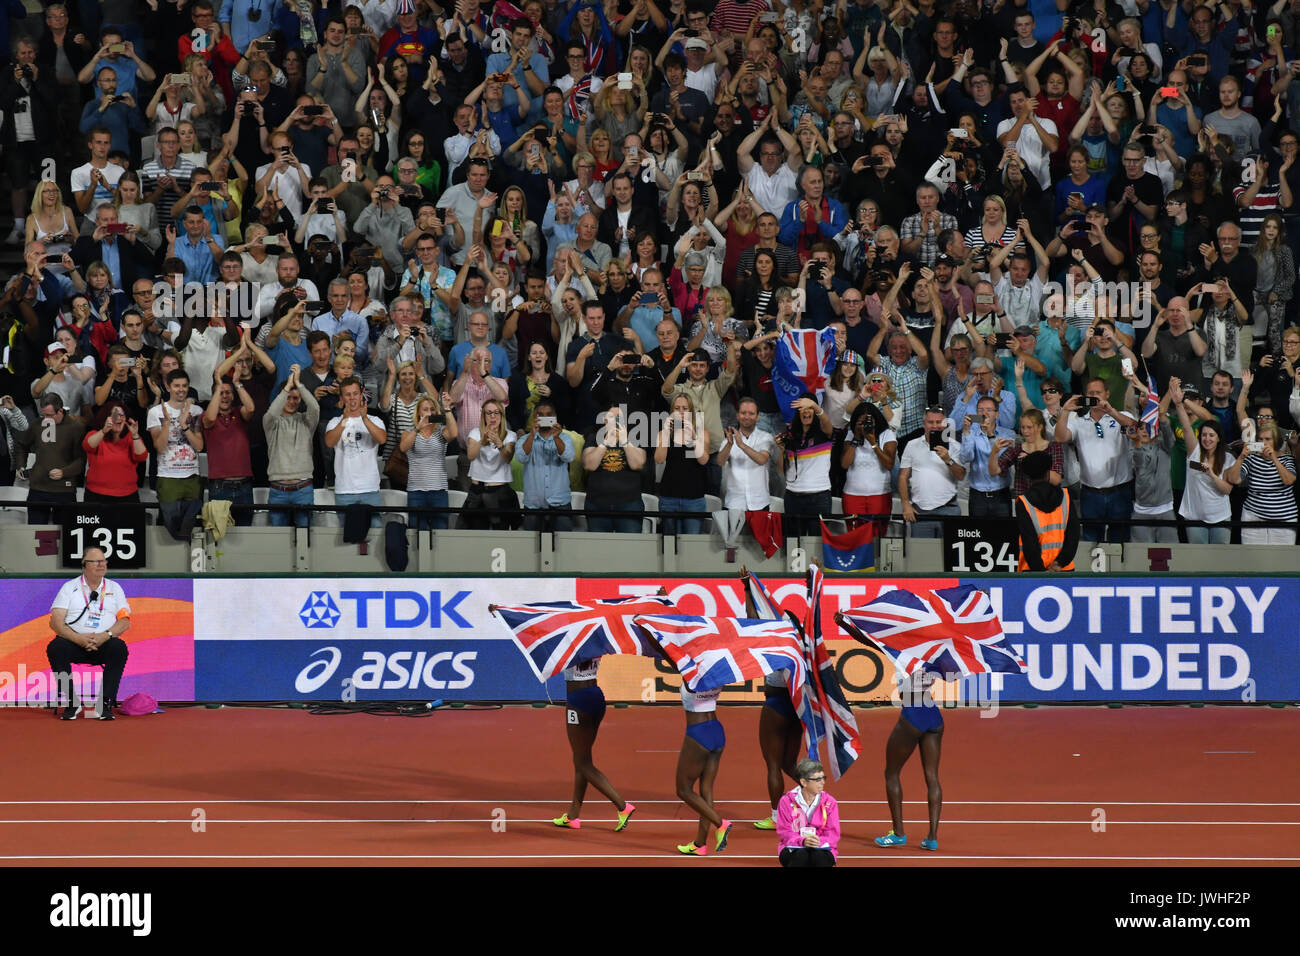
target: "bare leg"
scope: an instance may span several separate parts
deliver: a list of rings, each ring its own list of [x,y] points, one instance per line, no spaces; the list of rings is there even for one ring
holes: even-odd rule
[[[785,775],[794,780],[794,765],[800,747],[799,724],[795,722],[793,738],[793,752],[790,745],[791,739],[790,722],[770,707],[765,706],[760,710],[759,727],[760,748],[766,766],[767,786],[771,808],[775,810],[782,795],[786,792]]]
[[[929,814],[929,831],[927,839],[936,841],[942,804],[942,791],[938,775],[943,728],[922,734],[920,742],[920,754],[927,787],[927,799]]]
[[[679,798],[700,816],[702,821],[706,820],[716,826],[721,824],[721,819],[708,801],[695,792],[693,784],[704,775],[710,754],[701,745],[691,738],[686,738],[683,743],[676,771],[676,791]]]
[[[700,795],[711,809],[714,804],[713,793],[715,780],[718,773],[722,751],[715,751],[708,754],[703,774],[700,779],[699,788]],[[702,817],[697,830],[696,845],[704,845],[708,838],[709,821]],[[722,819],[714,810],[714,814],[717,818],[716,826],[721,826]]]
[[[900,776],[902,768],[911,755],[921,735],[900,718],[887,741],[885,775],[886,792],[892,821],[893,832],[899,836],[905,835],[902,808],[902,790]]]
[[[625,804],[613,786],[599,769],[595,767],[592,758],[592,750],[600,724],[587,714],[578,711],[578,724],[565,724],[572,752],[575,771],[574,795],[569,814],[570,818],[577,818],[580,814],[587,785],[593,786],[613,803],[618,810],[624,810]]]

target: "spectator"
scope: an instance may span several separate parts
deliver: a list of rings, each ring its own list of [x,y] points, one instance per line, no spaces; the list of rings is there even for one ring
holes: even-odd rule
[[[445,462],[446,450],[459,433],[449,395],[443,394],[441,403],[431,392],[417,398],[414,418],[409,428],[402,431],[399,448],[407,457],[409,468],[407,482],[407,503],[410,508],[449,508],[448,478]],[[443,530],[449,528],[449,514],[417,514],[412,513],[412,525],[418,530]]]
[[[63,524],[63,506],[75,504],[77,486],[86,466],[86,457],[81,445],[86,426],[80,419],[67,415],[61,395],[52,391],[38,399],[37,407],[42,420],[36,423],[37,431],[33,439],[35,459],[30,469],[27,516],[28,525]]]
[[[1015,446],[1013,432],[999,424],[1000,406],[998,399],[985,395],[977,400],[973,413],[966,413],[962,420],[962,440],[960,459],[970,477],[969,502],[969,516],[973,518],[992,517],[1011,518],[1010,476],[1001,468],[993,470],[1000,457]]]
[[[90,502],[123,503],[139,501],[138,486],[139,465],[148,460],[148,451],[140,436],[138,422],[133,418],[128,418],[122,404],[113,404],[109,409],[101,429],[87,433],[81,442],[87,463],[85,486],[85,501]]]
[[[971,375],[964,391],[954,403],[951,414],[954,424],[965,431],[963,420],[981,418],[978,406],[979,402],[986,398],[992,399],[997,413],[997,426],[1005,431],[1010,431],[1016,421],[1016,397],[1004,388],[1000,379],[994,376],[991,362],[987,358],[979,357],[971,361]]]
[[[600,428],[590,430],[584,438],[583,467],[587,474],[586,510],[588,531],[598,533],[640,533],[642,526],[643,501],[640,494],[641,478],[637,473],[646,465],[646,451],[628,443],[628,426],[616,405],[608,409]],[[595,512],[627,512],[635,514],[627,517],[599,515]]]
[[[794,767],[798,785],[782,798],[778,807],[777,827],[780,846],[779,859],[783,867],[831,867],[836,865],[840,835],[840,823],[837,803],[825,790],[826,777],[823,765],[814,760],[804,758]]]
[[[460,527],[476,529],[508,530],[518,526],[518,499],[511,485],[511,467],[517,435],[506,425],[503,400],[494,397],[482,402],[479,421],[467,434],[467,457],[469,461],[469,491]],[[490,358],[483,352],[477,352],[481,374],[486,374]]]
[[[577,457],[573,436],[565,433],[556,413],[556,407],[548,400],[544,399],[538,403],[528,432],[520,445],[519,457],[523,464],[524,500],[524,531],[567,532],[573,529],[572,519],[566,514],[544,515],[537,512],[567,511],[572,507],[569,464]]]
[[[335,503],[342,509],[354,504],[366,504],[378,509],[380,502],[379,452],[386,444],[387,432],[381,419],[367,413],[362,384],[356,377],[340,379],[341,414],[328,421],[325,437],[326,447],[334,449]],[[379,517],[377,513],[372,516],[372,527],[379,527]]]
[[[477,311],[470,315],[467,325],[468,339],[453,346],[447,360],[448,374],[456,378],[460,375],[465,361],[472,352],[482,349],[487,350],[492,358],[491,369],[492,376],[503,379],[510,378],[510,364],[504,348],[491,342],[490,336],[492,323],[490,315],[484,311]]]
[[[1187,299],[1177,295],[1169,301],[1165,308],[1159,310],[1140,348],[1144,361],[1156,357],[1154,377],[1157,389],[1165,392],[1172,378],[1178,378],[1182,383],[1200,388],[1203,379],[1202,358],[1207,352],[1207,345],[1199,330],[1191,323]]]
[[[874,522],[877,536],[883,536],[887,530],[892,509],[891,476],[897,457],[897,437],[875,405],[864,401],[853,410],[841,457],[841,465],[845,472],[843,507],[845,515],[876,515]]]
[[[919,338],[907,328],[900,314],[891,311],[889,318],[883,320],[882,327],[868,347],[868,357],[889,380],[902,408],[900,423],[894,427],[904,447],[922,429],[926,394],[926,372],[929,366],[929,355]],[[880,350],[883,342],[886,347],[885,353]]]
[[[163,521],[172,537],[178,540],[188,538],[202,503],[197,454],[204,449],[204,436],[198,406],[191,398],[189,376],[183,368],[176,368],[166,374],[166,399],[149,409],[147,424],[158,459],[156,487]]]
[[[553,370],[549,353],[543,344],[535,341],[528,351],[526,360],[512,376],[509,382],[507,416],[511,428],[519,432],[531,432],[537,405],[544,401],[549,401],[561,423],[566,424],[570,421],[569,394],[567,383]]]
[[[824,240],[832,243],[848,222],[844,207],[837,201],[824,195],[825,182],[821,170],[811,166],[805,166],[799,177],[802,198],[788,203],[782,213],[779,236],[782,243],[796,250],[801,259],[805,260],[809,257],[813,243]]]
[[[55,341],[46,348],[44,357],[45,373],[39,378],[33,381],[31,387],[31,397],[37,401],[58,395],[60,411],[66,410],[71,417],[79,417],[84,401],[84,386],[86,377],[82,367],[73,365],[70,361],[67,345],[61,341]]]
[[[319,418],[319,406],[310,389],[300,382],[301,369],[291,365],[288,378],[262,418],[268,449],[269,506],[310,506],[314,504],[313,474],[313,452],[314,438]],[[289,526],[291,518],[298,527],[308,527],[310,512],[272,509],[269,518],[271,526]]]
[[[659,432],[655,446],[655,463],[665,465],[658,489],[660,513],[703,513],[707,510],[705,501],[706,467],[710,460],[708,452],[709,436],[689,394],[684,392],[674,395],[669,415]],[[704,520],[690,518],[676,519],[664,518],[664,535],[699,534],[704,532]]]
[[[942,538],[942,523],[935,521],[922,521],[917,519],[961,515],[957,500],[957,483],[965,477],[966,470],[959,460],[960,444],[945,438],[948,421],[941,407],[932,407],[924,409],[922,435],[907,444],[902,457],[898,486],[904,520],[911,526],[910,537]]]
[[[1012,486],[1013,497],[1024,494],[1030,486],[1030,478],[1022,472],[1020,467],[1027,455],[1044,452],[1049,455],[1050,465],[1044,479],[1055,485],[1062,485],[1065,473],[1065,454],[1063,446],[1049,438],[1045,419],[1040,409],[1029,407],[1021,414],[1019,420],[1019,440],[1003,448],[1000,454],[990,456],[987,469],[991,475],[1005,474],[1010,466],[1014,464],[1016,469]]]
[[[1106,384],[1108,404],[1123,406],[1128,385],[1123,370],[1123,362],[1128,361],[1135,370],[1138,364],[1133,352],[1119,341],[1115,324],[1111,319],[1094,316],[1070,363],[1073,371],[1089,380],[1095,379]]]
[[[238,526],[247,526],[252,524],[253,485],[248,423],[254,417],[255,407],[253,399],[242,380],[242,372],[238,363],[232,371],[229,382],[215,380],[211,397],[202,419],[204,442],[208,457],[208,500],[223,500],[242,507],[233,508],[231,512]],[[235,408],[236,398],[240,408]]]
[[[832,447],[831,438],[832,424],[828,415],[810,395],[804,395],[793,403],[794,415],[784,433],[776,439],[783,453],[786,483],[785,500],[785,532],[788,538],[820,534],[819,517],[831,515],[831,492],[830,471]]]
[[[1140,422],[1125,429],[1131,441],[1134,479],[1133,518],[1170,522],[1164,526],[1135,524],[1131,530],[1131,540],[1136,543],[1179,543],[1178,530],[1173,524],[1176,520],[1171,477],[1171,452],[1174,442],[1174,435],[1169,423],[1168,410],[1172,395],[1167,389],[1160,402],[1157,414],[1158,428],[1155,436],[1151,436],[1145,424]],[[1141,389],[1145,396],[1146,387]]]
[[[386,381],[378,405],[387,417],[388,441],[381,456],[389,463],[388,473],[391,486],[405,490],[401,474],[394,475],[392,471],[392,457],[400,436],[412,429],[417,421],[417,407],[422,397],[437,394],[436,389],[414,361],[406,361],[397,366],[390,358]]]
[[[1106,541],[1108,535],[1110,543],[1127,543],[1128,527],[1108,522],[1126,521],[1131,517],[1133,498],[1133,465],[1123,428],[1136,423],[1130,416],[1113,408],[1108,398],[1109,388],[1101,378],[1090,378],[1085,387],[1086,406],[1079,396],[1071,396],[1062,407],[1063,412],[1069,413],[1088,407],[1087,414],[1059,414],[1054,431],[1054,441],[1075,446],[1080,466],[1081,478],[1080,515],[1084,522],[1083,539],[1090,542]],[[1181,392],[1175,392],[1175,400],[1180,400]]]
[[[1242,513],[1241,544],[1246,545],[1295,545],[1295,530],[1285,527],[1255,528],[1248,525],[1261,522],[1285,522],[1293,525],[1297,516],[1297,507],[1293,489],[1296,479],[1295,460],[1282,443],[1281,434],[1275,422],[1260,422],[1256,442],[1247,445],[1242,456],[1232,463],[1225,476],[1231,485],[1247,484],[1247,491]]]

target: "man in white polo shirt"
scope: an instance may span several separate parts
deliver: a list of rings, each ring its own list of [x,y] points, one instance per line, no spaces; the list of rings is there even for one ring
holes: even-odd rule
[[[55,636],[47,646],[47,657],[58,687],[56,705],[62,705],[59,719],[74,720],[81,709],[72,690],[71,665],[75,663],[97,665],[104,667],[99,720],[114,720],[113,708],[129,654],[128,647],[120,637],[130,626],[131,610],[120,586],[106,578],[107,563],[105,551],[92,546],[83,553],[83,575],[64,584],[52,602],[49,625]]]
[[[1106,382],[1098,377],[1087,380],[1085,392],[1089,405],[1085,414],[1080,396],[1071,396],[1063,405],[1064,414],[1058,416],[1053,439],[1062,444],[1073,443],[1077,450],[1081,477],[1080,515],[1083,520],[1082,540],[1095,542],[1107,540],[1107,520],[1127,520],[1131,517],[1134,497],[1132,456],[1124,428],[1139,425],[1132,417],[1113,408],[1108,401],[1109,391]],[[1128,525],[1110,525],[1109,537],[1110,543],[1128,543],[1129,533]]]
[[[942,515],[957,516],[961,514],[957,499],[957,486],[967,472],[959,462],[960,442],[945,438],[944,433],[949,424],[942,408],[932,407],[925,409],[922,434],[907,444],[902,457],[898,483],[898,489],[905,521],[912,526],[910,536],[933,538],[942,537],[942,523],[935,521],[918,520]]]

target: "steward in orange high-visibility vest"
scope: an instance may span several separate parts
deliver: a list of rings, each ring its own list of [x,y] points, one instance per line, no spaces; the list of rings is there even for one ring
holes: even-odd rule
[[[1020,537],[1019,571],[1074,571],[1073,559],[1079,543],[1081,527],[1076,503],[1068,489],[1054,485],[1047,480],[1051,465],[1051,455],[1043,450],[1026,456],[1017,463],[1032,485],[1016,500],[1016,516]]]

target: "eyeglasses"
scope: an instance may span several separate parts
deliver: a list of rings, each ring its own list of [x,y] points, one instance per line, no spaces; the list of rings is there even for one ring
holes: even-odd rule
[[[820,782],[825,782],[825,774],[806,778],[805,779],[809,782],[815,783]]]
[[[1270,414],[1260,414],[1256,416],[1258,421],[1270,421],[1275,420],[1275,416]]]
[[[1060,394],[1060,389],[1052,387],[1045,387],[1040,390],[1042,394]]]

